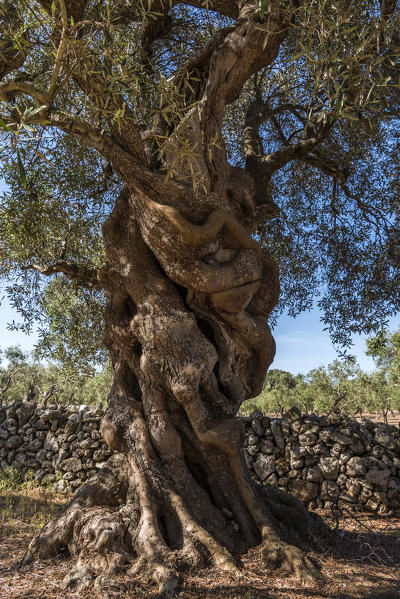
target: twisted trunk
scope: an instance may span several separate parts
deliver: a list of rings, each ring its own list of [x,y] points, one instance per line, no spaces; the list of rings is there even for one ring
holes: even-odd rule
[[[68,582],[83,586],[97,576],[95,586],[103,598],[110,575],[123,567],[133,575],[145,570],[157,581],[161,595],[173,595],[179,570],[201,566],[211,560],[225,570],[237,570],[237,556],[259,542],[268,565],[288,564],[301,577],[314,577],[316,571],[298,547],[311,540],[316,521],[295,498],[272,487],[256,488],[249,478],[243,454],[243,429],[236,415],[242,401],[258,394],[276,349],[266,320],[277,300],[279,289],[277,266],[252,238],[243,224],[252,214],[251,189],[239,170],[232,169],[231,177],[217,193],[205,194],[186,204],[175,198],[151,198],[144,188],[124,188],[103,228],[108,263],[100,277],[108,292],[105,341],[111,353],[114,367],[114,380],[102,426],[103,439],[117,452],[96,478],[83,487],[59,518],[47,525],[30,546],[25,560],[53,555],[65,547],[80,560]]]

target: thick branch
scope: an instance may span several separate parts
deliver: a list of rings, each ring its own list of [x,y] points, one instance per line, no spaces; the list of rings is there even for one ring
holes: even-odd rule
[[[262,100],[261,93],[257,93],[256,97],[249,105],[247,109],[245,118],[244,137],[245,153],[246,157],[263,153],[261,138],[259,134],[259,128],[265,121],[270,120],[277,131],[282,143],[289,146],[289,142],[284,134],[280,124],[276,117],[278,115],[286,112],[290,112],[306,127],[307,123],[306,119],[301,116],[300,110],[305,110],[300,106],[289,103],[283,103],[273,108],[266,102]]]
[[[148,205],[151,205],[153,210],[161,212],[171,223],[187,242],[195,246],[199,246],[216,239],[221,230],[225,229],[227,242],[231,248],[242,249],[254,249],[260,252],[260,247],[256,241],[250,237],[248,233],[235,218],[221,210],[216,210],[210,213],[205,223],[201,225],[196,225],[191,223],[180,214],[179,210],[167,205],[157,203],[147,198]]]
[[[322,126],[318,132],[313,136],[295,143],[269,154],[266,156],[258,156],[257,159],[259,166],[262,167],[266,175],[272,176],[275,171],[281,168],[289,162],[296,159],[299,159],[305,156],[310,152],[320,143],[325,139],[333,125],[329,124]]]
[[[328,175],[338,180],[343,185],[347,179],[349,175],[349,171],[346,169],[340,169],[337,164],[324,158],[312,153],[311,153],[298,158],[302,161],[318,169]]]
[[[12,102],[17,96],[22,95],[27,95],[34,99],[37,102],[43,105],[47,105],[49,102],[49,97],[45,94],[36,88],[35,86],[27,82],[20,81],[16,82],[10,82],[4,83],[0,85],[0,100],[7,102]]]
[[[270,19],[267,27],[260,24],[258,11],[254,6],[242,8],[237,27],[225,37],[224,41],[213,54],[210,61],[209,74],[202,99],[199,106],[200,118],[200,125],[203,132],[203,144],[211,181],[214,182],[219,180],[221,172],[224,173],[227,167],[226,155],[222,140],[221,129],[225,105],[237,99],[245,82],[256,72],[269,64],[276,58],[281,44],[288,32],[288,24],[285,24],[279,12],[279,3],[272,1],[266,4]]]
[[[186,204],[194,200],[194,195],[191,187],[181,182],[166,180],[164,175],[150,170],[149,166],[131,154],[114,139],[105,133],[97,130],[89,124],[73,116],[48,113],[45,117],[38,116],[36,121],[44,127],[53,126],[74,137],[84,144],[94,148],[110,163],[126,185],[133,186],[139,183],[143,185],[157,197],[169,197],[172,202],[176,201]]]
[[[254,201],[259,206],[268,205],[266,213],[270,214],[270,218],[276,215],[277,209],[269,191],[269,183],[274,172],[292,160],[308,155],[310,151],[326,137],[332,125],[331,123],[314,128],[314,135],[290,145],[284,133],[276,116],[282,112],[291,111],[302,123],[304,136],[310,124],[299,116],[297,107],[290,103],[284,103],[274,108],[270,107],[267,102],[263,101],[260,90],[256,89],[256,98],[248,106],[245,119],[244,139],[246,162],[246,170],[253,178],[255,185]],[[284,146],[282,149],[265,156],[262,140],[259,131],[260,125],[269,118]],[[253,224],[257,227],[260,219],[256,218]]]
[[[58,273],[62,273],[69,279],[77,282],[81,285],[92,288],[101,286],[99,280],[97,269],[91,269],[87,267],[78,265],[77,264],[65,261],[59,261],[45,267],[35,264],[29,264],[22,267],[23,270],[34,270],[45,276],[50,276]]]

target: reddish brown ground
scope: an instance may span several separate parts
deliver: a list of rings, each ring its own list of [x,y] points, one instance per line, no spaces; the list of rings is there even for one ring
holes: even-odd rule
[[[321,570],[326,582],[312,587],[301,586],[293,577],[281,572],[270,574],[261,565],[257,549],[252,550],[242,560],[242,575],[239,579],[228,576],[214,569],[208,569],[195,575],[187,574],[183,579],[178,595],[180,599],[393,599],[400,596],[400,516],[376,516],[364,514],[356,515],[357,521],[349,514],[343,514],[339,522],[342,538],[334,552],[326,555],[312,555]],[[57,511],[66,498],[50,491],[31,487],[20,488],[15,485],[11,488],[0,484],[0,599],[94,599],[92,592],[80,593],[60,590],[60,583],[72,566],[71,559],[64,558],[38,563],[20,570],[13,569],[12,564],[21,558],[31,538],[42,524]],[[128,580],[121,576],[119,583],[123,590],[110,589],[110,596],[114,599],[156,599],[157,595],[153,586],[136,580]],[[325,514],[333,526],[333,517]]]

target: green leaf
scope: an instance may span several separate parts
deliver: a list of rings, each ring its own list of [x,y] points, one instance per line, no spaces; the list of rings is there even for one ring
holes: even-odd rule
[[[47,108],[46,104],[41,106],[33,109],[27,109],[24,114],[25,118],[31,118],[31,117]]]
[[[12,131],[2,119],[0,117],[0,127],[5,130],[11,132],[12,132]]]
[[[19,150],[17,150],[17,160],[19,173],[21,182],[25,189],[27,189],[27,184],[26,173],[20,154]]]
[[[258,0],[258,10],[260,18],[263,19],[264,17],[266,5],[266,0]]]

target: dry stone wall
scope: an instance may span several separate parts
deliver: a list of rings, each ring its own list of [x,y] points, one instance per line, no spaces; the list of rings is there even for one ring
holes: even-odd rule
[[[33,401],[12,404],[0,409],[0,470],[11,466],[20,469],[33,470],[35,480],[40,483],[54,483],[60,492],[72,491],[92,476],[112,453],[102,439],[99,430],[102,411],[84,406],[52,406],[48,408],[41,408]]]
[[[292,408],[280,419],[272,419],[257,411],[243,419],[246,426],[246,460],[254,478],[258,481],[270,483],[290,492],[312,508],[339,505],[351,506],[379,512],[400,510],[400,428],[366,420],[359,422],[343,416],[319,416],[312,414],[302,416],[299,410]]]
[[[295,408],[291,408],[282,419],[266,417],[259,410],[242,419],[245,426],[245,457],[253,478],[260,484],[272,484],[292,493],[312,508],[344,505],[376,511],[400,511],[400,428],[366,420],[359,422],[340,416],[303,415]],[[72,491],[92,476],[112,453],[102,439],[99,430],[102,411],[85,406],[62,406],[40,407],[33,401],[16,403],[0,408],[0,471],[11,467],[33,471],[35,479],[41,483],[54,483],[57,489],[63,492]]]

